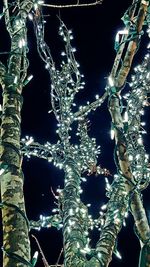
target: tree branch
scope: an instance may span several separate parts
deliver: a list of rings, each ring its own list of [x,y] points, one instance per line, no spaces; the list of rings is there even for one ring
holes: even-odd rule
[[[12,29],[10,20],[10,16],[8,4],[8,0],[3,0],[4,5],[4,9],[5,23],[8,33],[9,31],[10,36],[12,36]]]
[[[5,84],[4,81],[4,80],[6,73],[6,68],[4,64],[0,61],[0,83],[3,89]]]
[[[81,3],[74,4],[70,5],[72,4],[68,5],[60,5],[46,4],[45,5],[44,3],[40,5],[43,6],[44,6],[52,8],[59,8],[57,9],[68,8],[81,7],[85,7],[94,6],[102,3],[103,0],[96,0],[95,2],[91,3],[79,4]]]
[[[31,220],[30,223],[30,229],[37,229],[46,228],[55,227],[59,230],[61,227],[62,219],[59,214],[54,214],[56,215],[46,216],[41,216],[39,221],[35,221]]]
[[[59,142],[56,144],[52,144],[48,142],[44,145],[41,144],[37,142],[34,142],[33,138],[32,137],[28,137],[21,140],[21,151],[23,155],[28,157],[29,159],[31,156],[41,158],[46,160],[49,162],[55,161],[53,162],[57,165],[60,165],[63,160],[63,156],[61,144]]]
[[[117,74],[116,70],[119,64],[123,50],[125,46],[123,44],[118,51],[114,65],[112,69],[111,76],[114,80],[114,84],[116,91],[116,93],[111,92],[110,99],[110,108],[109,108],[111,115],[114,128],[116,145],[117,149],[118,166],[126,179],[126,192],[130,192],[134,186],[136,186],[132,172],[128,156],[127,149],[127,141],[124,132],[124,125],[120,107],[120,100],[117,95],[118,90],[120,92],[124,84],[131,67],[132,62],[135,54],[138,47],[139,41],[140,36],[149,3],[146,1],[141,1],[138,13],[137,18],[133,17],[134,11],[133,9],[132,18],[134,20],[136,33],[131,40],[128,45],[122,65]],[[146,241],[150,231],[144,208],[140,198],[139,194],[135,191],[131,200],[131,208],[135,221],[135,223],[142,238],[142,239]],[[129,34],[133,30],[129,27]],[[143,217],[142,222],[140,221],[142,215]],[[129,20],[130,24],[133,21]],[[138,208],[141,210],[138,212]]]
[[[108,95],[108,94],[106,91],[104,94],[95,101],[80,108],[79,111],[77,111],[74,115],[74,120],[79,120],[77,119],[83,118],[88,115],[88,113],[92,112],[90,111],[94,111],[99,107],[100,107],[103,102],[104,102]]]
[[[147,12],[148,6],[147,2],[141,0],[141,2],[138,14],[136,19],[135,30],[136,32],[134,37],[133,35],[133,40],[130,41],[121,67],[115,80],[115,86],[119,88],[121,88],[124,84],[128,74],[131,68],[131,65],[135,54],[138,48],[139,40],[141,36],[141,32],[145,18]],[[133,30],[129,29],[129,34],[131,30],[132,31]]]

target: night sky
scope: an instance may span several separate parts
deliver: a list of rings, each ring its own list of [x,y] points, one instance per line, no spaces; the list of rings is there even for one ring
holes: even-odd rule
[[[102,5],[85,8],[76,8],[59,10],[47,8],[43,8],[43,13],[48,16],[45,17],[46,21],[45,37],[47,43],[50,47],[54,61],[58,66],[62,58],[60,53],[63,49],[63,42],[58,34],[59,22],[57,16],[58,14],[70,30],[72,28],[74,38],[73,45],[77,50],[75,55],[77,60],[80,64],[80,72],[84,74],[85,88],[76,98],[77,105],[84,104],[88,101],[94,101],[96,94],[102,95],[106,84],[106,80],[110,73],[115,55],[114,42],[116,32],[124,26],[121,19],[128,6],[132,4],[132,0],[104,0]],[[30,64],[28,73],[34,75],[33,79],[23,90],[24,102],[22,113],[22,136],[28,135],[32,137],[37,141],[43,144],[48,141],[54,143],[57,141],[56,128],[57,123],[53,114],[47,112],[51,109],[50,96],[50,79],[47,71],[36,50],[36,42],[32,22],[28,20],[28,42],[29,52],[28,56]],[[27,159],[25,158],[23,164],[23,170],[25,178],[25,187],[24,185],[27,213],[29,220],[38,220],[41,213],[46,216],[51,215],[52,208],[55,208],[54,199],[51,189],[55,192],[58,187],[63,188],[63,172],[44,160],[35,158]],[[89,133],[91,137],[96,137],[98,143],[101,147],[101,154],[98,160],[98,164],[110,170],[113,175],[117,172],[113,160],[113,154],[114,142],[110,138],[111,119],[107,107],[107,103],[104,103],[101,108],[89,115],[90,122],[90,129]],[[109,265],[112,267],[138,267],[139,244],[138,240],[133,231],[133,220],[131,215],[129,215],[126,228],[124,226],[118,238],[118,248],[123,257],[121,261],[113,257],[113,262]],[[101,205],[107,201],[105,197],[105,180],[103,176],[95,176],[91,175],[88,179],[87,183],[83,184],[83,191],[82,198],[85,203],[91,203],[90,214],[97,218]],[[38,239],[49,264],[55,264],[62,247],[62,233],[53,228],[32,232]],[[0,48],[1,51],[9,50],[10,44],[8,37],[3,28],[4,25],[3,20],[0,25],[0,33],[4,38],[1,39]],[[134,65],[138,62],[142,62],[142,57],[146,52],[147,37],[142,37],[141,48],[138,52],[135,58]],[[98,240],[98,232],[94,231],[91,235],[92,239],[92,245],[94,246]],[[148,139],[150,127],[147,126],[148,135],[144,139],[148,153],[150,142]],[[149,198],[147,188],[144,197],[146,207],[149,209]],[[31,245],[34,251],[38,249],[34,241],[31,237]],[[45,0],[45,3],[59,3],[63,1],[55,1]],[[44,267],[40,258],[36,267]],[[6,62],[6,56],[1,55],[1,61]],[[71,142],[76,143],[74,134]],[[149,108],[147,114],[144,118],[148,119]],[[63,263],[61,258],[60,263]]]

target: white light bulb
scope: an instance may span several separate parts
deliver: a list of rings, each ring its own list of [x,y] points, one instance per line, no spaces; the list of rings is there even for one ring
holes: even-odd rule
[[[124,114],[124,122],[128,122],[128,113],[127,110]]]
[[[111,129],[110,133],[112,141],[114,139],[115,133],[113,129]]]
[[[109,85],[112,87],[114,86],[114,81],[112,77],[110,75],[108,78]]]
[[[2,175],[4,173],[5,169],[1,168],[3,169],[0,169],[0,175]]]

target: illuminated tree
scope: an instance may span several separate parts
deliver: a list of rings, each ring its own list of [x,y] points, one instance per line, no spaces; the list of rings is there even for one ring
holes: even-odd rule
[[[96,102],[89,104],[85,107],[80,107],[79,112],[74,112],[71,107],[74,103],[74,96],[80,88],[80,75],[70,42],[73,33],[69,32],[61,21],[60,34],[66,43],[65,50],[62,54],[64,57],[61,67],[61,71],[56,70],[49,48],[44,40],[44,26],[42,16],[39,10],[39,16],[34,24],[36,33],[38,51],[46,67],[49,71],[51,79],[51,98],[53,111],[59,123],[57,132],[60,138],[57,147],[46,143],[46,149],[35,143],[29,146],[30,140],[27,140],[27,144],[24,148],[26,154],[47,158],[54,161],[55,165],[64,169],[65,175],[65,184],[63,189],[60,194],[61,201],[59,214],[62,219],[63,228],[64,246],[65,266],[75,265],[80,266],[108,266],[113,252],[117,236],[123,223],[124,219],[130,208],[135,220],[136,230],[140,239],[145,246],[141,254],[141,265],[144,260],[143,251],[148,250],[149,227],[141,199],[141,190],[148,185],[149,175],[148,160],[141,140],[140,127],[140,122],[141,118],[140,114],[143,103],[143,99],[147,97],[148,92],[147,85],[144,75],[147,75],[147,70],[149,62],[149,58],[147,55],[140,67],[143,74],[141,79],[145,82],[143,91],[143,96],[139,100],[134,87],[141,86],[141,80],[132,86],[132,92],[129,97],[125,115],[130,114],[129,120],[124,122],[122,117],[125,113],[121,109],[121,93],[131,66],[134,55],[138,47],[141,35],[142,26],[146,18],[148,24],[147,8],[148,2],[140,2],[142,3],[133,2],[133,4],[126,12],[122,20],[127,28],[117,33],[115,46],[117,53],[116,58],[106,86],[106,92],[101,99],[98,95]],[[87,127],[85,118],[92,109],[96,109],[103,101],[109,95],[108,102],[110,111],[112,118],[112,127],[115,134],[116,144],[116,155],[117,173],[111,186],[107,183],[109,199],[104,222],[103,215],[95,222],[100,224],[101,230],[100,238],[95,249],[90,249],[87,237],[90,226],[86,224],[88,220],[88,213],[80,198],[80,183],[82,179],[82,175],[85,171],[90,172],[98,171],[101,175],[105,171],[96,167],[96,158],[91,157],[92,146],[96,156],[96,149],[91,143],[92,140],[87,136]],[[74,146],[70,143],[71,133],[71,123],[78,121],[78,134],[80,137],[80,146]],[[43,224],[43,220],[47,225],[47,220],[44,216],[38,224]],[[137,161],[131,160],[131,156],[134,160],[137,156]],[[81,215],[78,210],[83,210]],[[86,254],[91,259],[87,260]],[[131,108],[137,108],[134,112]],[[138,129],[138,134],[134,134]]]
[[[20,115],[23,100],[22,97],[22,90],[25,85],[30,79],[32,77],[27,77],[28,60],[27,59],[27,39],[26,20],[28,12],[30,12],[32,5],[31,1],[23,1],[13,2],[5,0],[3,2],[4,6],[2,15],[5,19],[5,23],[9,37],[9,41],[11,44],[10,52],[8,55],[8,63],[4,65],[1,61],[0,66],[0,81],[3,92],[3,103],[1,121],[1,200],[3,231],[3,252],[4,250],[3,266],[22,266],[29,265],[30,253],[30,248],[28,235],[29,225],[25,212],[23,189],[23,175],[21,167],[22,160],[22,156],[20,148],[20,133],[21,113]]]
[[[12,48],[8,63],[8,72],[1,62],[1,82],[4,92],[2,123],[2,154],[1,159],[2,169],[2,205],[4,232],[4,266],[34,266],[36,261],[30,263],[28,236],[28,223],[31,230],[43,227],[55,227],[62,230],[63,238],[64,261],[62,266],[97,267],[108,266],[112,259],[112,252],[121,257],[116,248],[116,240],[127,215],[130,210],[135,220],[135,230],[141,243],[141,253],[139,267],[150,266],[149,258],[150,254],[149,241],[150,230],[141,198],[142,192],[149,184],[150,177],[149,161],[142,140],[141,116],[144,108],[148,105],[148,101],[150,74],[149,76],[150,56],[148,52],[142,63],[136,68],[127,94],[122,97],[128,74],[130,70],[134,56],[138,49],[144,24],[149,31],[149,14],[148,9],[149,1],[142,0],[133,2],[122,18],[125,28],[117,33],[115,43],[116,57],[106,85],[106,91],[102,97],[97,95],[95,102],[89,103],[85,106],[76,107],[75,100],[76,94],[84,88],[83,76],[80,74],[79,67],[74,55],[75,50],[70,43],[73,38],[72,31],[68,30],[60,19],[59,35],[63,38],[65,49],[62,53],[63,60],[59,69],[56,66],[49,47],[45,41],[44,30],[44,19],[40,5],[36,2],[31,13],[32,3],[23,2],[19,5],[5,5],[4,14],[12,44]],[[20,99],[22,88],[30,80],[30,76],[26,79],[27,65],[26,54],[27,50],[25,21],[28,13],[29,18],[33,20],[38,52],[50,76],[51,82],[51,107],[57,121],[57,132],[58,140],[56,144],[48,142],[44,145],[38,143],[31,137],[26,137],[20,141],[20,117],[21,103]],[[109,202],[100,209],[107,211],[100,212],[100,216],[95,220],[89,215],[88,206],[84,204],[81,198],[82,184],[92,174],[109,176],[109,171],[100,167],[97,162],[100,149],[96,144],[96,140],[89,136],[88,126],[89,122],[88,116],[91,110],[98,109],[107,98],[112,121],[111,135],[115,138],[115,155],[116,173],[111,184],[106,180],[106,192]],[[29,157],[33,156],[45,159],[64,171],[64,189],[57,189],[57,195],[58,206],[55,214],[46,217],[41,215],[39,221],[28,221],[25,214],[22,187],[23,182],[21,172],[21,155]],[[94,249],[90,247],[89,232],[95,227],[100,230],[99,239]],[[25,236],[20,236],[22,251],[15,248],[21,229],[26,229]],[[72,141],[72,136],[76,133],[78,140],[75,145]],[[12,239],[10,230],[14,230]],[[11,217],[5,221],[5,216]],[[13,236],[16,230],[16,237]],[[44,266],[48,266],[47,261]],[[12,188],[14,193],[12,197]]]

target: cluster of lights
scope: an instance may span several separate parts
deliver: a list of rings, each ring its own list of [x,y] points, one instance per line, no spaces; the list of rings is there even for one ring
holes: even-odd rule
[[[33,6],[33,4],[30,0],[30,3],[26,1],[26,3],[22,2],[23,3],[18,3],[15,1],[11,3],[5,3],[3,10],[3,12],[0,17],[1,19],[4,15],[6,21],[7,29],[12,39],[13,46],[12,45],[13,52],[10,58],[10,59],[17,56],[18,55],[22,55],[22,62],[20,67],[21,69],[20,74],[22,75],[17,74],[15,75],[12,73],[10,74],[10,78],[13,78],[13,74],[14,76],[14,81],[12,81],[16,86],[19,85],[25,86],[32,78],[33,76],[31,75],[27,77],[27,71],[29,64],[29,63],[26,55],[28,51],[27,42],[26,18],[31,10]],[[11,15],[11,22],[9,19]],[[13,38],[16,38],[14,42]]]
[[[96,139],[88,137],[88,128],[85,116],[90,110],[95,109],[103,102],[104,98],[101,100],[98,95],[95,102],[90,104],[88,102],[89,107],[80,108],[80,110],[74,114],[72,109],[75,105],[74,100],[75,95],[79,90],[83,89],[84,83],[79,71],[79,66],[75,59],[74,54],[75,50],[72,49],[70,41],[73,39],[72,32],[67,30],[65,26],[62,22],[58,33],[63,37],[65,44],[65,52],[62,53],[63,59],[60,72],[56,69],[48,47],[47,46],[44,41],[43,30],[43,21],[37,20],[41,23],[35,26],[39,53],[45,63],[45,67],[49,71],[51,79],[51,96],[52,108],[58,122],[58,126],[57,133],[59,136],[60,141],[53,145],[49,143],[42,145],[35,143],[32,137],[27,137],[22,140],[22,153],[28,157],[33,156],[40,157],[52,162],[58,167],[64,169],[65,175],[65,186],[63,192],[62,208],[63,215],[62,219],[59,214],[61,210],[57,209],[53,210],[56,214],[48,217],[41,216],[39,222],[31,222],[31,227],[37,229],[44,227],[54,226],[58,228],[63,225],[63,230],[65,241],[70,243],[74,237],[74,249],[80,254],[85,255],[90,253],[91,251],[89,244],[88,232],[94,228],[101,229],[101,227],[104,223],[104,216],[102,210],[99,218],[93,220],[91,216],[88,213],[88,208],[80,201],[80,195],[82,192],[81,183],[84,179],[81,174],[86,172],[90,172],[92,166],[96,166],[98,154],[100,153],[100,149],[96,145]],[[78,124],[77,136],[79,136],[79,144],[72,145],[70,141],[71,131],[71,124],[76,120]],[[99,173],[103,173],[100,167],[98,169]],[[73,237],[75,230],[78,234]],[[66,258],[68,252],[66,248]],[[70,161],[72,162],[70,167]]]
[[[132,77],[132,82],[130,83],[131,89],[131,93],[126,95],[125,97],[127,100],[127,106],[125,112],[124,124],[125,130],[125,134],[127,142],[127,147],[128,155],[133,176],[138,188],[142,187],[144,190],[144,183],[146,187],[149,183],[150,179],[149,157],[146,152],[144,147],[142,135],[146,133],[144,127],[146,123],[141,121],[144,114],[144,108],[148,106],[148,95],[150,92],[149,85],[150,77],[149,73],[150,71],[149,67],[150,63],[150,56],[148,53],[144,59],[143,63],[135,68],[135,73]]]
[[[44,145],[44,149],[37,149],[33,144],[30,146],[31,150],[29,150],[26,144],[23,149],[28,156],[32,155],[46,157],[50,159],[54,160],[55,165],[61,168],[64,167],[65,157],[65,153],[70,153],[71,157],[76,161],[79,169],[82,172],[88,171],[89,167],[91,164],[95,165],[96,163],[97,156],[99,153],[99,148],[96,147],[96,143],[94,138],[89,138],[86,127],[80,127],[83,119],[84,122],[85,116],[90,110],[95,108],[103,102],[103,99],[100,99],[98,95],[96,98],[96,103],[87,104],[91,107],[87,108],[88,107],[80,108],[79,112],[74,113],[72,109],[75,105],[74,100],[75,94],[80,90],[84,88],[84,82],[82,82],[82,76],[79,71],[79,65],[76,61],[74,54],[75,50],[71,45],[71,41],[73,38],[72,31],[67,29],[63,22],[60,21],[59,35],[63,38],[65,45],[65,51],[62,52],[63,59],[60,70],[57,70],[53,61],[50,50],[44,40],[44,23],[41,11],[40,10],[40,15],[37,21],[35,19],[34,24],[36,34],[38,51],[48,70],[50,74],[51,82],[51,98],[52,108],[58,122],[58,128],[56,132],[61,140],[59,144],[53,145],[48,144]],[[71,124],[76,120],[78,120],[79,124],[77,136],[78,134],[80,137],[80,145],[71,145],[70,143],[71,129],[72,131]],[[48,155],[51,151],[51,156]]]
[[[30,221],[30,229],[34,229],[40,231],[42,227],[43,228],[56,227],[58,230],[62,228],[63,224],[62,226],[62,220],[59,214],[54,214],[56,215],[46,216],[40,215],[39,221]]]
[[[37,142],[34,142],[34,141],[33,137],[26,136],[26,137],[21,140],[21,150],[23,155],[29,158],[32,156],[44,159],[48,161],[49,162],[53,162],[53,164],[61,169],[62,169],[63,164],[64,160],[61,143],[59,141],[55,144],[52,144],[48,142],[47,143],[43,145]]]
[[[121,120],[119,126],[113,125],[111,131],[111,137],[113,140],[115,132],[116,132],[114,128],[121,132],[120,137],[120,140],[118,136],[118,143],[122,143],[122,136],[124,142],[125,148],[127,151],[129,162],[131,168],[130,170],[133,176],[134,186],[132,193],[133,194],[135,189],[141,190],[145,189],[149,185],[150,179],[149,170],[150,172],[149,163],[149,158],[144,147],[143,141],[142,134],[146,132],[143,127],[145,125],[141,120],[142,115],[144,115],[144,107],[149,106],[148,99],[148,94],[150,93],[149,86],[149,80],[150,76],[149,73],[150,57],[148,53],[144,59],[143,63],[135,69],[135,74],[136,75],[132,76],[131,91],[124,97],[127,98],[127,105],[126,109],[122,104],[123,103],[120,93],[123,88],[116,88],[115,85],[118,77],[109,76],[108,81],[108,88],[110,92],[110,99],[113,94],[116,100],[118,110],[120,109],[120,119],[122,114],[123,116],[123,122]],[[128,177],[126,177],[120,172],[118,175],[118,184],[114,188],[115,176],[114,177],[114,183],[110,186],[107,181],[107,194],[110,198],[110,201],[108,202],[107,209],[105,225],[106,225],[108,219],[112,220],[111,216],[113,216],[116,226],[125,225],[125,219],[128,213],[129,205],[130,194],[124,185],[127,181]],[[126,38],[129,34],[133,33],[135,37],[136,32],[131,31],[129,32],[122,32],[117,33],[116,40],[115,39],[117,48],[126,41],[130,41],[133,36],[132,34],[130,38]],[[114,63],[114,68],[119,66],[119,57],[123,51],[120,50],[117,55],[116,66]],[[113,197],[114,191],[116,196],[116,205],[115,204],[115,200]],[[118,190],[120,186],[120,192],[115,192],[116,187]],[[118,161],[116,161],[117,168],[119,166]],[[124,38],[119,39],[122,34]],[[111,205],[111,201],[113,201],[113,208]],[[125,160],[120,157],[118,160]],[[121,200],[121,195],[125,197]],[[112,109],[115,110],[115,104]],[[119,203],[122,205],[119,208]],[[120,194],[120,199],[117,199],[119,196]],[[137,220],[135,224],[138,224]],[[114,112],[116,116],[117,113]],[[142,211],[137,211],[137,213]],[[139,36],[140,38],[141,32]]]
[[[54,145],[47,143],[43,146],[34,142],[33,138],[28,137],[22,140],[22,152],[26,155],[30,157],[31,155],[43,158],[49,161],[53,161],[56,166],[64,170],[65,176],[62,205],[63,217],[59,215],[60,209],[56,210],[57,214],[47,217],[41,216],[39,221],[30,223],[32,228],[37,228],[53,226],[60,228],[63,226],[65,253],[65,259],[73,265],[73,259],[69,258],[70,253],[69,249],[73,246],[73,250],[80,258],[80,254],[87,255],[91,255],[94,251],[90,248],[89,231],[95,227],[101,230],[101,236],[94,252],[99,262],[103,262],[102,256],[105,239],[104,237],[112,231],[108,228],[114,227],[114,236],[110,236],[110,239],[116,238],[117,234],[125,223],[129,208],[130,193],[127,193],[125,185],[125,177],[120,173],[114,176],[114,180],[111,185],[106,177],[106,195],[110,198],[107,204],[102,205],[99,218],[95,220],[88,214],[88,210],[79,197],[82,192],[81,185],[81,181],[87,180],[81,175],[97,165],[97,159],[100,149],[96,145],[96,141],[88,136],[88,126],[86,117],[90,110],[95,110],[104,100],[107,94],[102,99],[97,95],[94,103],[89,103],[84,107],[80,107],[79,111],[75,113],[73,111],[75,94],[84,87],[84,82],[82,82],[82,76],[79,71],[79,65],[76,61],[74,55],[75,49],[70,45],[73,38],[72,31],[68,31],[62,20],[59,32],[65,43],[65,50],[61,54],[63,58],[60,71],[56,69],[50,50],[44,40],[44,22],[41,13],[35,24],[35,29],[37,40],[38,51],[42,59],[45,63],[45,68],[49,71],[51,79],[51,97],[52,109],[58,122],[58,127],[57,131],[60,141]],[[135,74],[132,78],[131,89],[131,93],[126,96],[127,100],[127,106],[124,113],[124,133],[127,143],[127,151],[133,175],[138,189],[143,189],[143,185],[148,185],[150,180],[149,170],[148,165],[149,161],[142,140],[143,129],[141,121],[144,107],[147,105],[147,95],[150,94],[148,85],[150,77],[149,71],[150,57],[148,53],[141,65],[136,68]],[[72,127],[71,126],[74,121],[78,122],[77,136],[79,136],[80,145],[72,145],[70,140]],[[111,75],[108,79],[109,86],[113,92],[110,93],[116,93],[115,83]],[[119,44],[121,35],[129,35],[127,30],[118,32],[115,41]],[[120,253],[115,251],[116,256],[121,259]],[[112,139],[115,131],[112,128]],[[99,173],[104,173],[100,167]]]

